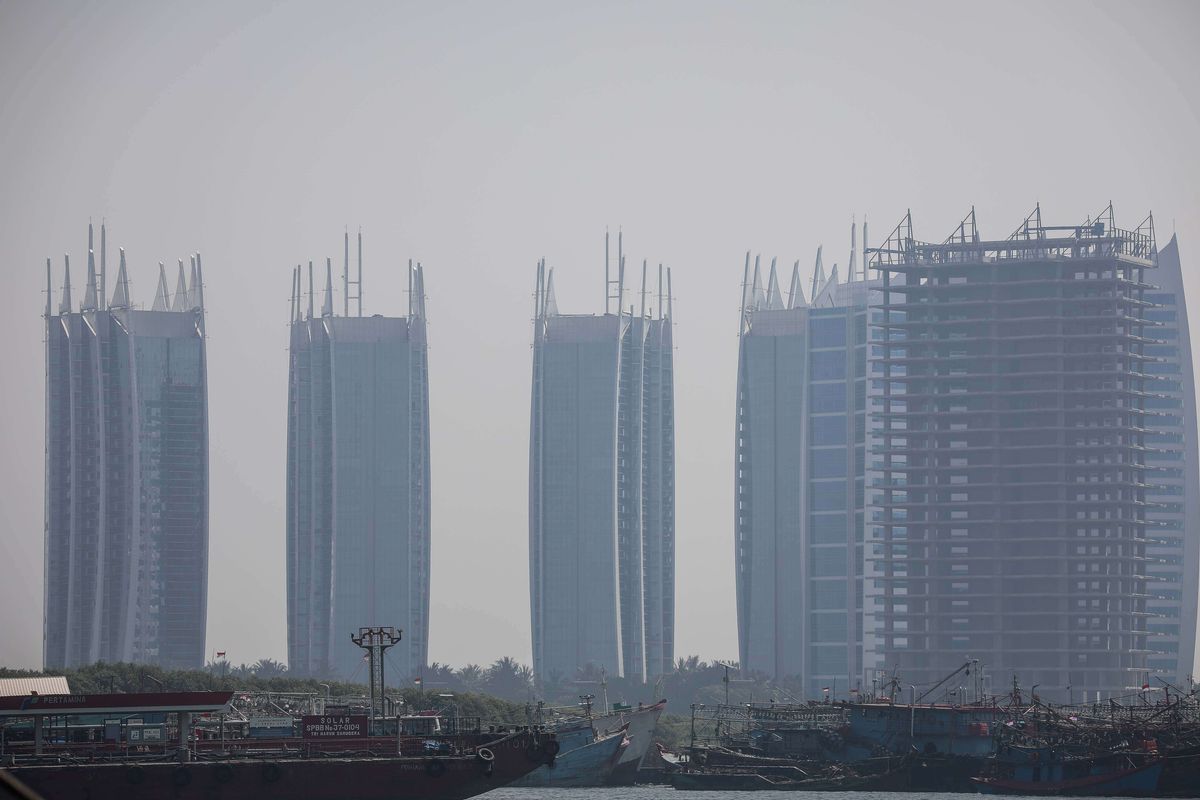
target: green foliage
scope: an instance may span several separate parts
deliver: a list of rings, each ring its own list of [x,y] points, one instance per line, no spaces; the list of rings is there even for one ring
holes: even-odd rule
[[[654,732],[654,741],[663,744],[667,750],[678,752],[690,744],[691,724],[691,715],[664,713],[660,718]]]

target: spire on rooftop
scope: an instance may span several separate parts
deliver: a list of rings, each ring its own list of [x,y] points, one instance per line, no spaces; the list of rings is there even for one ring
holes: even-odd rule
[[[188,310],[192,310],[198,308],[199,304],[199,283],[197,261],[196,254],[190,255],[190,278],[187,299]]]
[[[205,307],[204,300],[204,282],[201,255],[198,251],[195,256],[196,274],[195,298],[196,302],[196,306],[202,313]],[[203,321],[201,321],[201,327],[203,330]]]
[[[173,298],[171,310],[175,312],[189,311],[187,282],[184,265],[182,259],[178,259],[178,270],[177,283]]]
[[[772,257],[767,290],[767,301],[766,308],[770,310],[781,310],[785,308],[780,289],[776,268],[776,258]]]
[[[85,297],[80,310],[92,309],[96,309],[96,293],[95,286],[96,280],[94,260],[94,241],[93,224],[89,216],[88,239],[88,251],[89,255],[88,265],[89,273],[87,282],[85,285]]]
[[[204,299],[204,283],[202,261],[202,256],[198,251],[195,257],[196,261],[197,277],[197,288],[196,286],[197,296],[196,298],[198,307],[203,310],[205,306]]]
[[[289,316],[289,324],[294,324],[297,320],[298,305],[299,275],[300,267],[297,265],[293,270],[291,277]]]
[[[868,224],[867,215],[864,213],[864,220],[862,228],[861,272],[862,280],[869,280],[868,267]]]
[[[753,275],[751,285],[751,308],[755,310],[765,308],[766,304],[766,293],[762,281],[760,267],[760,256],[755,256]]]
[[[121,247],[116,287],[109,307],[129,309],[130,305],[130,299],[126,266],[125,251]]]
[[[102,310],[107,297],[106,290],[106,277],[107,273],[106,266],[106,226],[102,217],[100,244],[99,294],[98,295]]]
[[[422,262],[416,262],[416,270],[414,280],[414,294],[409,296],[413,304],[410,316],[414,318],[425,318],[425,302],[424,275]]]
[[[823,247],[819,245],[817,251],[812,278],[812,287],[810,293],[810,297],[814,302],[822,287],[826,280],[825,272],[822,261],[822,253]]]
[[[788,309],[802,308],[807,306],[807,302],[803,294],[799,272],[799,260],[796,260],[793,268],[788,296]]]
[[[745,259],[742,284],[742,293],[740,307],[740,313],[744,318],[750,302],[750,271],[749,273],[751,253],[747,251]]]
[[[89,248],[88,257],[88,273],[84,299],[81,308],[84,311],[94,311],[97,307],[97,278],[95,264],[94,252]]]
[[[408,314],[410,318],[415,316],[416,303],[415,300],[416,277],[413,259],[408,259],[407,282]],[[542,280],[543,263],[539,261],[539,281]]]
[[[617,314],[619,318],[623,312],[625,261],[623,252],[622,233],[619,228],[618,237],[618,273],[617,286]]]
[[[641,285],[639,317],[644,319],[646,315],[646,293],[647,265],[648,267],[647,259],[643,259],[643,264]]]
[[[673,319],[673,301],[671,287],[672,289],[672,274],[671,269],[669,266],[666,270],[667,288],[666,296],[667,310],[666,317],[669,319]]]
[[[313,262],[309,259],[308,266],[308,298],[307,319],[313,319],[315,315],[315,288]]]
[[[847,279],[848,283],[854,281],[857,259],[857,227],[856,220],[852,215],[851,238],[851,247],[848,262]]]
[[[828,279],[824,282],[819,290],[812,300],[812,307],[829,307],[834,305],[835,297],[835,293],[839,284],[838,265],[835,263],[830,272]]]
[[[661,262],[658,266],[657,293],[657,301],[656,306],[659,319],[664,317],[663,279],[664,273],[664,268]]]
[[[545,316],[556,316],[559,314],[554,287],[554,269],[550,268],[546,279],[545,296],[545,310],[544,312]]]
[[[325,293],[322,309],[322,317],[330,317],[334,316],[333,303],[333,296],[331,259],[327,257],[327,269]]]
[[[70,274],[69,255],[64,254],[65,274],[59,310],[60,314],[70,313],[72,310],[72,304]]]
[[[161,312],[170,310],[170,295],[164,265],[162,261],[158,262],[159,272],[158,284],[152,307],[152,310]]]

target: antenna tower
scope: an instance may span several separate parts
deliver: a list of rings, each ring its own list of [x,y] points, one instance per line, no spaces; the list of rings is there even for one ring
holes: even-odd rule
[[[368,660],[371,721],[384,716],[384,654],[386,650],[400,642],[402,637],[402,630],[389,626],[384,627],[361,627],[357,635],[352,633],[350,637],[353,643],[366,651]]]
[[[344,267],[343,272],[344,316],[350,316],[350,307],[352,301],[356,303],[357,316],[362,317],[362,234],[360,229],[357,236],[357,273],[355,278],[351,278],[349,255],[349,234],[347,229],[344,235]]]

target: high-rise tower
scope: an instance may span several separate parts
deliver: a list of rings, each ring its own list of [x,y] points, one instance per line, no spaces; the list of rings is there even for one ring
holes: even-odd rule
[[[299,675],[351,677],[363,658],[349,636],[365,626],[392,626],[403,629],[403,640],[388,653],[404,678],[418,674],[427,661],[430,549],[430,479],[427,349],[423,270],[420,264],[408,266],[408,314],[404,317],[362,316],[361,286],[362,242],[359,234],[357,279],[350,278],[348,233],[343,277],[344,315],[336,317],[331,263],[327,260],[323,303],[317,313],[311,261],[306,276],[298,266],[293,273],[289,362],[287,493],[287,599],[289,669]]]
[[[735,460],[735,549],[740,662],[743,669],[798,681],[807,696],[846,695],[861,682],[867,332],[868,307],[878,283],[865,280],[852,242],[849,268],[841,281],[836,264],[827,278],[818,249],[810,302],[805,300],[797,261],[785,294],[772,260],[765,284],[758,259],[746,258],[740,321]]]
[[[600,316],[559,314],[551,271],[539,262],[536,291],[530,449],[530,582],[534,670],[541,679],[556,675],[569,679],[588,667],[643,680],[671,670],[674,641],[674,442],[670,272],[658,267],[658,288],[648,303],[647,264],[642,265],[642,289],[637,303],[625,308],[624,257],[618,244],[617,280],[606,279],[606,313]]]
[[[983,663],[1000,691],[1014,677],[1056,702],[1122,693],[1147,681],[1147,433],[1163,411],[1151,408],[1159,383],[1147,377],[1158,325],[1148,317],[1156,256],[1152,219],[1129,231],[1115,227],[1111,205],[1098,216],[1074,225],[1044,225],[1038,207],[1007,240],[983,240],[976,229],[974,210],[940,245],[918,241],[907,215],[870,260],[884,282],[871,375],[879,388],[877,445],[868,456],[876,478],[869,506],[867,606],[876,668],[900,671],[903,683],[931,686],[972,658]]]
[[[51,301],[51,267],[47,259],[46,346],[46,442],[44,666],[52,669],[69,668],[101,660],[153,663],[172,668],[197,668],[203,666],[206,618],[208,538],[208,429],[203,276],[200,255],[191,256],[189,271],[181,259],[173,297],[160,262],[157,294],[149,312],[132,305],[123,249],[111,301],[106,301],[106,230],[102,224],[99,275],[97,271],[90,225],[86,284],[81,304],[75,309],[68,259],[57,312]]]

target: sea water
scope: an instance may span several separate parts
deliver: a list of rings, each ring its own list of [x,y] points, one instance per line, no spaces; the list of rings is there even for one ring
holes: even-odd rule
[[[668,786],[640,786],[636,787],[612,787],[577,789],[497,789],[480,796],[492,800],[773,800],[781,800],[789,796],[802,800],[979,800],[984,796],[977,794],[914,792],[906,793],[880,792],[793,792],[752,791],[677,791]]]

